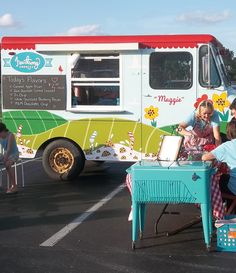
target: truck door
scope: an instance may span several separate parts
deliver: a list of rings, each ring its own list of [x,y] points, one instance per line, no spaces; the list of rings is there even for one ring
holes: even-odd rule
[[[143,157],[146,158],[155,157],[159,149],[159,145],[161,140],[161,136],[167,134],[171,134],[175,125],[185,120],[194,109],[194,104],[196,100],[196,48],[179,48],[177,49],[164,49],[156,50],[144,49],[142,56],[142,145]]]

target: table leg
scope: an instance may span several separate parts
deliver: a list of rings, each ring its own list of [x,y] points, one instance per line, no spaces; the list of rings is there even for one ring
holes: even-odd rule
[[[210,238],[212,238],[213,233],[212,218],[212,209],[210,205],[209,212],[209,228]]]
[[[209,221],[210,223],[209,218],[209,204],[201,204],[202,223],[203,227],[204,237],[207,248],[208,250],[210,247],[210,230]]]
[[[135,247],[135,243],[137,239],[138,226],[139,222],[139,204],[137,202],[133,202],[132,205],[133,216],[132,225],[132,248],[134,251]]]
[[[141,240],[143,238],[143,234],[145,222],[145,214],[146,208],[145,210],[145,205],[144,203],[140,204],[139,215],[139,236]]]

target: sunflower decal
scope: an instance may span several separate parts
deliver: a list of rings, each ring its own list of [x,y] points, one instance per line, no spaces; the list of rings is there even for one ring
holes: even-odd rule
[[[217,94],[213,94],[212,98],[215,111],[216,110],[218,110],[218,113],[222,121],[228,121],[229,115],[229,111],[228,109],[225,113],[225,109],[229,107],[230,103],[228,99],[227,98],[227,92],[224,92],[219,95]]]
[[[154,127],[156,127],[157,124],[156,119],[158,116],[158,108],[151,105],[150,107],[144,109],[145,113],[144,118],[145,116],[145,119],[151,120],[151,125]]]
[[[214,108],[219,111],[224,113],[224,109],[228,107],[229,107],[230,103],[228,99],[227,98],[227,94],[228,93],[224,92],[220,95],[217,94],[213,94],[212,98],[213,100]]]

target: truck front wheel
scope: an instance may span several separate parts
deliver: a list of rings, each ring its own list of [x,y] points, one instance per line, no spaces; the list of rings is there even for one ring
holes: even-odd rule
[[[45,171],[49,177],[55,180],[61,179],[62,180],[71,180],[77,177],[82,171],[84,167],[85,162],[85,158],[82,150],[72,143],[70,141],[66,140],[59,139],[52,142],[46,147],[43,153],[43,158],[42,162]]]

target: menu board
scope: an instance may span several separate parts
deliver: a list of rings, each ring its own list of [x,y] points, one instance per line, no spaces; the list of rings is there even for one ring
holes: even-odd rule
[[[2,78],[3,107],[6,109],[20,109],[55,110],[65,110],[66,106],[66,75],[3,75]]]

